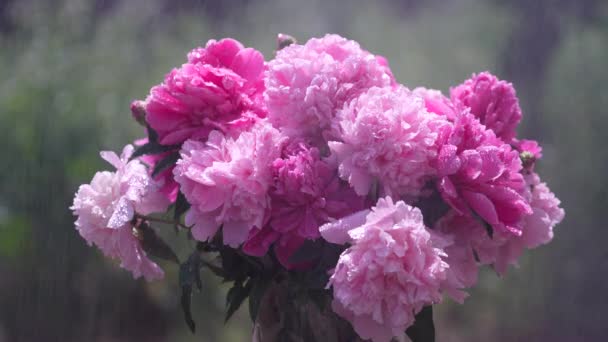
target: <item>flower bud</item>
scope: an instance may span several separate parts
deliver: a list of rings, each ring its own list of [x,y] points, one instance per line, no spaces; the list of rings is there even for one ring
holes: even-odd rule
[[[136,100],[131,103],[130,107],[133,118],[140,124],[143,126],[146,126],[146,120],[145,102],[140,100]]]
[[[297,43],[297,40],[293,37],[289,35],[281,33],[279,33],[277,37],[277,51],[281,50],[289,45]]]
[[[523,168],[527,170],[532,168],[537,158],[536,157],[532,152],[528,151],[524,151],[520,153],[520,157],[522,164]]]

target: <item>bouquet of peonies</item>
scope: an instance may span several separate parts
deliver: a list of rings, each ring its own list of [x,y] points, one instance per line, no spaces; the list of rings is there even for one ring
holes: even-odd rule
[[[145,100],[132,102],[132,116],[147,129],[147,137],[125,147],[120,156],[110,151],[100,155],[117,170],[97,172],[90,184],[80,185],[71,208],[77,217],[76,228],[82,237],[138,277],[153,280],[163,278],[163,271],[152,257],[178,262],[182,304],[187,324],[195,331],[189,305],[194,288],[201,288],[200,270],[208,270],[232,285],[227,295],[227,320],[247,297],[254,326],[254,341],[379,341],[402,340],[406,334],[414,341],[434,340],[431,305],[441,302],[444,294],[462,303],[468,289],[476,284],[479,266],[489,265],[502,276],[524,251],[551,241],[554,227],[565,216],[556,197],[533,170],[542,150],[535,141],[518,139],[515,132],[522,115],[513,86],[485,71],[450,89],[449,98],[436,90],[421,88],[410,89],[396,82],[385,59],[362,49],[356,42],[334,35],[311,39],[302,46],[289,36],[279,35],[279,48],[274,59],[266,62],[261,53],[232,39],[214,40],[188,54],[186,63],[170,72],[161,84],[153,87]],[[158,227],[173,226],[193,242],[182,261],[158,233]]]

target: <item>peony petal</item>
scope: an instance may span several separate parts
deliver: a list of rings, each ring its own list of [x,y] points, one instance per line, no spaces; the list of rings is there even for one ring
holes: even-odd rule
[[[347,232],[361,225],[365,222],[366,218],[370,211],[371,210],[363,210],[323,225],[319,229],[322,237],[328,242],[336,244],[344,244],[352,240],[351,239]]]

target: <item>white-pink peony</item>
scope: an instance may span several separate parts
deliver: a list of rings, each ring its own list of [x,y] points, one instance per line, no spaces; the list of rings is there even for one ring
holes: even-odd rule
[[[133,151],[133,146],[127,144],[120,157],[113,152],[105,151],[100,153],[102,157],[116,168],[115,172],[105,171],[97,172],[93,178],[90,184],[81,185],[75,196],[72,209],[77,218],[75,225],[79,233],[90,245],[95,244],[106,256],[119,259],[122,267],[132,272],[135,279],[142,276],[148,280],[161,279],[164,274],[161,268],[147,257],[140,244],[139,240],[133,232],[133,227],[132,223],[135,213],[146,214],[154,212],[165,211],[169,203],[166,197],[158,191],[159,185],[152,180],[145,165],[138,160],[128,161]]]

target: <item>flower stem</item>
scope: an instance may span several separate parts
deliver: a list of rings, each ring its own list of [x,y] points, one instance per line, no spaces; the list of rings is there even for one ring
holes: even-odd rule
[[[144,215],[138,214],[136,214],[137,217],[147,221],[163,223],[178,226],[184,229],[189,229],[191,228],[177,221],[175,221],[167,219],[152,217]]]

